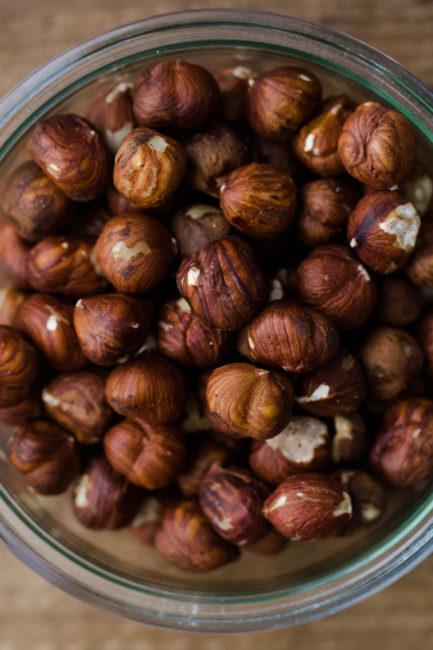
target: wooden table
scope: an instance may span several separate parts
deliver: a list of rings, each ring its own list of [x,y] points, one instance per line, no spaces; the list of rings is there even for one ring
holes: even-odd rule
[[[255,650],[259,648],[309,650],[366,650],[404,650],[432,648],[433,557],[391,587],[367,601],[331,618],[293,629],[254,636],[218,637],[198,636],[153,630],[93,609],[50,586],[8,554],[6,550],[0,548],[0,650],[147,650],[166,647],[172,650]],[[232,7],[231,0],[161,0],[157,3],[147,0],[0,0],[0,11],[2,30],[0,41],[0,93],[5,92],[36,66],[70,46],[114,26],[158,13],[209,6]],[[428,0],[276,0],[266,4],[259,0],[237,0],[237,6],[244,8],[265,8],[321,23],[356,36],[387,52],[428,83],[433,84],[433,2]]]

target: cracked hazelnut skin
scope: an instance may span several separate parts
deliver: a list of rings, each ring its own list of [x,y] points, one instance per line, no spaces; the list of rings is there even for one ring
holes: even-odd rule
[[[257,541],[263,537],[270,530],[270,526],[262,513],[263,502],[270,493],[270,487],[245,470],[237,467],[224,468],[217,464],[213,464],[209,469],[200,485],[199,498],[203,512],[214,529],[221,537],[232,544],[243,545]]]
[[[133,519],[139,508],[142,496],[139,490],[129,483],[125,477],[117,473],[103,457],[94,457],[83,475],[80,476],[72,492],[72,500],[73,512],[78,521],[87,528],[96,530],[105,529],[113,530],[126,527]]]
[[[214,463],[222,466],[226,464],[234,455],[229,449],[214,441],[205,439],[194,451],[184,471],[178,476],[177,481],[179,487],[183,495],[188,498],[197,496],[204,478],[209,469]]]
[[[7,408],[15,406],[25,398],[37,376],[39,371],[39,362],[38,355],[34,346],[25,339],[19,332],[8,326],[3,326],[0,326],[0,408]]]
[[[190,136],[185,142],[185,147],[188,165],[187,177],[192,188],[218,198],[219,187],[224,182],[224,178],[234,170],[248,163],[251,159],[249,143],[245,135],[233,126],[220,122],[215,122],[205,129]]]
[[[124,420],[110,428],[105,435],[103,444],[106,456],[109,462],[116,471],[125,476],[132,484],[151,490],[163,488],[173,483],[184,467],[187,451],[182,431],[177,426],[150,424],[141,419]]]
[[[170,198],[179,185],[184,174],[186,163],[186,157],[183,149],[177,141],[170,137],[148,128],[137,128],[132,131],[122,142],[115,156],[113,175],[113,181],[115,188],[129,199],[133,207],[147,209],[159,207]]]
[[[366,382],[360,364],[351,354],[342,350],[327,364],[301,377],[298,388],[297,404],[304,410],[315,415],[330,417],[354,411],[362,404],[366,397],[367,391]]]
[[[375,189],[387,189],[399,184],[408,176],[415,164],[416,150],[416,141],[408,121],[402,114],[392,110],[376,102],[367,102],[358,106],[354,113],[346,119],[338,144],[338,152],[341,160],[348,173],[361,182]]]
[[[52,422],[42,419],[31,420],[15,429],[10,438],[8,444],[9,459],[13,466],[22,476],[25,483],[37,493],[45,495],[56,495],[65,491],[78,473],[80,461],[72,436]]]
[[[213,428],[220,432],[238,436],[264,439],[276,435],[287,423],[291,414],[293,391],[291,381],[285,376],[277,372],[260,369],[245,363],[233,363],[218,367],[211,373],[206,386],[206,401],[207,415]]]
[[[376,283],[364,267],[350,252],[345,246],[335,245],[330,245],[317,248],[299,265],[297,272],[297,285],[300,293],[305,302],[328,316],[340,327],[344,329],[354,329],[360,327],[368,318],[375,304],[377,295]]]
[[[167,423],[172,422],[178,418],[182,412],[187,400],[187,387],[186,380],[181,370],[162,355],[154,351],[145,351],[134,359],[115,367],[108,376],[106,386],[106,394],[107,400],[111,406],[117,413],[126,417],[142,418],[150,422],[161,423]]]
[[[211,242],[226,237],[230,231],[230,226],[219,209],[214,206],[196,203],[183,208],[176,213],[171,223],[171,229],[175,236],[179,252],[183,256],[187,256],[195,254],[204,248]]]
[[[218,104],[220,95],[218,86],[212,74],[203,67],[178,59],[161,62],[147,69],[140,77],[133,91],[133,108],[136,119],[140,125],[154,128],[190,130],[199,128],[206,122]]]
[[[417,287],[407,280],[403,278],[391,277],[381,278],[379,285],[379,294],[377,304],[377,314],[380,322],[387,325],[401,327],[410,325],[418,319],[421,309],[421,297]]]
[[[349,218],[347,233],[349,244],[355,254],[367,267],[376,272],[386,274],[393,273],[403,267],[407,261],[415,246],[420,226],[420,218],[413,205],[397,192],[393,191],[382,191],[368,194],[361,199]]]
[[[75,330],[83,353],[92,363],[102,366],[109,366],[118,362],[124,357],[135,353],[143,343],[150,329],[150,315],[148,306],[145,302],[127,294],[117,293],[112,293],[85,297],[79,300],[75,305],[73,318]]]
[[[222,330],[237,330],[250,321],[264,301],[266,293],[266,285],[264,277],[258,266],[250,248],[246,243],[233,237],[212,242],[194,256],[184,259],[179,268],[177,275],[177,283],[180,294],[187,300],[195,314],[203,320]]]
[[[26,299],[19,309],[17,316],[17,325],[33,342],[49,366],[56,370],[63,371],[80,369],[86,364],[86,360],[80,348],[73,324],[73,307],[52,295],[36,293]]]
[[[386,411],[382,430],[380,431],[373,444],[370,455],[370,461],[375,469],[393,485],[404,487],[413,485],[431,476],[433,469],[433,401],[426,399],[415,399],[399,400]]]
[[[231,122],[242,122],[245,114],[248,85],[249,80],[254,77],[254,71],[246,66],[239,65],[239,66],[220,68],[214,72],[214,76],[219,88],[221,97],[220,101],[219,112],[223,118]]]
[[[8,179],[1,203],[3,212],[15,224],[18,234],[24,239],[30,241],[36,241],[59,226],[68,216],[72,209],[72,202],[33,161],[26,161],[14,170]]]
[[[358,413],[350,413],[342,414],[334,416],[334,425],[335,433],[332,440],[332,458],[335,463],[346,462],[351,463],[361,460],[367,451],[369,444],[369,438],[364,421]]]
[[[272,238],[277,236],[290,226],[294,217],[297,203],[296,194],[296,187],[290,175],[267,165],[256,163],[252,163],[232,171],[220,188],[220,206],[226,220],[236,229],[249,235],[262,238]]]
[[[27,143],[27,148],[34,161],[53,182],[59,188],[70,198],[76,201],[90,201],[103,193],[108,183],[111,170],[111,156],[101,135],[97,133],[90,122],[76,114],[64,114],[52,116],[38,123],[30,133]]]
[[[213,327],[193,314],[187,302],[182,298],[178,300],[171,300],[163,306],[159,316],[157,339],[158,349],[166,356],[183,365],[192,365],[203,368],[215,365],[222,360],[228,349],[230,341],[229,334]]]
[[[129,293],[145,293],[159,284],[167,274],[174,258],[175,252],[173,242],[168,231],[163,224],[152,217],[133,213],[125,213],[111,218],[106,224],[94,247],[94,258],[101,272],[118,291]]]
[[[367,380],[369,391],[373,397],[383,400],[395,398],[400,393],[416,378],[423,365],[423,356],[421,348],[413,336],[400,329],[383,326],[376,329],[369,335],[362,345],[360,351],[360,357]]]
[[[32,418],[39,418],[43,416],[43,409],[39,390],[30,387],[30,392],[24,399],[14,406],[5,408],[0,408],[0,422],[11,425],[22,425],[26,423],[26,421]]]
[[[237,547],[226,542],[211,527],[196,501],[192,500],[184,500],[166,507],[161,526],[155,535],[155,547],[166,560],[178,568],[186,571],[199,572],[215,570],[237,559],[239,554]]]
[[[280,366],[283,370],[294,373],[307,372],[325,364],[333,358],[339,349],[339,339],[337,331],[331,320],[326,316],[308,307],[293,302],[275,301],[260,312],[241,333],[238,343],[238,351],[252,361],[273,366]]]
[[[43,239],[36,244],[29,253],[27,265],[28,278],[32,288],[39,292],[60,293],[66,296],[75,297],[94,294],[106,288],[107,282],[97,271],[92,261],[92,246],[87,240],[80,240],[62,236],[51,236]]]
[[[102,134],[107,145],[112,152],[116,153],[122,141],[135,126],[135,119],[133,114],[131,93],[132,83],[123,81],[118,84],[102,95],[97,96],[87,109],[86,113],[86,117],[95,127]]]
[[[105,376],[89,371],[78,371],[60,375],[51,381],[42,391],[42,399],[46,410],[52,419],[60,426],[74,435],[78,442],[82,444],[92,444],[99,441],[109,424],[114,414],[105,399]]]
[[[337,534],[349,520],[352,514],[352,509],[350,497],[344,490],[339,480],[327,475],[316,473],[291,475],[272,492],[265,502],[263,510],[265,516],[280,533],[293,541],[315,541]]]
[[[353,510],[352,518],[342,531],[342,534],[351,533],[360,528],[371,526],[381,519],[386,509],[386,494],[383,486],[378,481],[365,471],[343,469],[333,475],[339,479],[351,498]]]
[[[417,339],[423,351],[425,358],[427,371],[430,377],[433,377],[433,312],[429,310],[422,318],[417,329]]]
[[[272,139],[284,139],[299,129],[309,118],[319,105],[322,91],[320,82],[314,74],[301,68],[287,66],[283,66],[260,75],[249,82],[247,105],[247,113],[249,122],[252,129],[261,136]]]
[[[16,288],[23,289],[29,288],[27,272],[27,261],[30,248],[29,244],[19,237],[17,230],[13,223],[8,219],[0,219],[0,265],[2,272],[6,277],[6,280]]]
[[[353,180],[341,177],[330,177],[309,182],[302,187],[301,194],[302,209],[297,221],[297,233],[300,240],[309,247],[314,247],[341,239],[345,225],[359,198],[359,191]]]
[[[328,465],[331,457],[330,436],[328,426],[318,419],[307,416],[292,416],[285,428],[274,437],[264,441],[253,441],[249,458],[249,462],[252,469],[257,476],[268,483],[274,485],[279,485],[291,474],[320,470]]]
[[[302,127],[292,140],[293,149],[296,155],[302,163],[313,172],[323,176],[341,175],[345,170],[338,152],[338,143],[344,123],[353,112],[355,108],[354,102],[344,94],[336,96],[329,97],[322,107],[322,111],[310,121]]]
[[[15,326],[16,319],[18,311],[27,296],[25,293],[12,287],[5,287],[0,289],[0,325]]]

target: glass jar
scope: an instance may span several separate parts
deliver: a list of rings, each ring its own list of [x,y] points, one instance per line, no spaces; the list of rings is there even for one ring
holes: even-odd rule
[[[0,433],[0,535],[11,551],[47,579],[78,597],[117,613],[158,626],[209,632],[253,631],[287,626],[329,615],[388,585],[424,558],[433,547],[433,493],[429,484],[409,494],[394,494],[393,503],[381,524],[359,535],[311,544],[292,544],[281,555],[265,557],[246,553],[240,562],[207,575],[185,574],[165,564],[153,549],[142,547],[126,532],[91,532],[78,526],[65,504],[67,496],[44,498],[27,491],[6,460],[7,428]],[[111,86],[117,79],[135,75],[144,66],[167,57],[182,57],[213,69],[236,62],[262,71],[285,63],[300,62],[320,75],[327,94],[343,90],[356,98],[377,98],[407,115],[419,137],[421,157],[433,159],[433,95],[425,86],[387,56],[349,37],[312,24],[272,14],[221,10],[169,14],[121,27],[70,50],[34,72],[0,102],[0,184],[17,161],[25,157],[23,140],[34,123],[52,111],[82,109],[104,86]]]

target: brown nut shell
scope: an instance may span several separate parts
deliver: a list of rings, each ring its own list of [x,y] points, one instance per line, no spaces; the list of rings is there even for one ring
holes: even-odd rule
[[[175,426],[165,425],[152,425],[140,419],[134,420],[124,420],[110,428],[104,438],[104,448],[107,459],[117,472],[127,477],[129,481],[135,485],[151,490],[159,489],[167,486],[174,481],[183,468],[186,458],[186,447],[181,430]]]
[[[127,293],[145,293],[162,281],[168,272],[175,254],[173,242],[168,231],[162,224],[152,217],[133,213],[125,213],[114,217],[107,222],[94,247],[94,257],[97,265],[101,272],[118,291],[123,291]]]
[[[357,185],[352,179],[345,177],[331,177],[327,178],[315,180],[303,185],[301,193],[302,213],[305,217],[307,215],[314,220],[325,226],[331,227],[344,226],[356,205],[360,195]]]
[[[156,534],[161,524],[163,512],[163,504],[161,499],[157,498],[153,496],[146,496],[133,520],[128,528],[128,532],[138,540],[142,544],[146,546],[153,546]]]
[[[347,413],[338,415],[334,417],[334,425],[335,433],[332,442],[332,458],[335,463],[346,462],[350,463],[358,461],[362,459],[368,449],[369,443],[369,438],[364,421],[358,413]]]
[[[264,278],[248,245],[236,238],[227,238],[212,242],[194,256],[184,260],[178,269],[177,280],[180,293],[187,300],[195,314],[219,329],[226,330],[236,330],[251,320],[265,299],[266,287]]]
[[[111,167],[111,157],[102,137],[86,119],[74,114],[53,115],[38,123],[31,132],[27,142],[27,148],[34,161],[55,184],[70,198],[76,201],[89,201],[102,194],[108,183]]]
[[[353,470],[347,470],[345,469],[340,471],[335,475],[341,482],[344,488],[348,493],[352,501],[353,513],[352,518],[349,523],[343,531],[343,534],[350,533],[362,527],[371,526],[381,519],[385,511],[387,502],[385,489],[378,481],[365,471]]]
[[[105,396],[105,379],[102,375],[88,371],[79,371],[59,375],[48,384],[42,391],[42,399],[46,410],[52,419],[59,425],[74,435],[78,442],[82,444],[91,444],[99,441],[109,424],[113,416],[113,412],[106,401]]]
[[[33,345],[26,340],[19,332],[8,326],[1,325],[0,328],[0,408],[7,408],[15,406],[25,398],[38,374],[39,368],[39,362],[37,353]]]
[[[413,283],[421,287],[433,288],[433,243],[421,243],[421,245],[416,249],[407,266],[406,271],[408,277]]]
[[[198,495],[200,487],[206,474],[211,466],[215,463],[223,466],[233,455],[226,447],[213,441],[205,439],[194,451],[190,456],[190,460],[184,471],[178,476],[177,481],[179,487],[182,493],[185,497],[194,497]]]
[[[221,96],[219,111],[224,119],[233,122],[240,122],[244,119],[246,108],[246,104],[248,85],[248,81],[254,77],[254,71],[246,66],[240,65],[239,66],[220,68],[214,72],[214,76],[219,88]]]
[[[19,235],[27,241],[36,241],[65,222],[72,207],[72,202],[64,193],[33,161],[26,161],[16,168],[7,181],[6,187],[2,197],[1,206],[5,216],[9,217],[16,227]]]
[[[352,514],[352,506],[350,497],[337,479],[323,474],[311,473],[292,475],[285,479],[265,501],[263,512],[265,516],[280,533],[293,541],[312,541],[321,539],[334,535],[349,521]]]
[[[10,284],[17,288],[25,289],[29,287],[27,272],[27,263],[30,247],[27,242],[20,238],[14,225],[9,219],[0,219],[0,268],[2,273],[2,277]]]
[[[291,414],[293,391],[290,380],[285,376],[277,372],[259,369],[249,364],[241,363],[233,363],[219,367],[212,372],[207,382],[206,389],[206,396],[207,414],[213,428],[220,432],[243,437],[249,437],[263,439],[276,435],[287,423]]]
[[[146,351],[134,359],[115,367],[109,374],[106,385],[106,396],[109,403],[116,412],[126,417],[141,418],[151,422],[162,423],[172,422],[179,417],[187,401],[187,387],[185,378],[180,369],[159,353],[154,351]]]
[[[112,152],[116,153],[122,141],[130,132],[133,129],[135,121],[132,108],[131,88],[133,84],[127,81],[121,81],[115,86],[110,88],[108,92],[98,96],[87,109],[86,118],[102,133],[107,145]]]
[[[219,209],[213,206],[204,204],[193,204],[178,211],[175,215],[171,223],[171,228],[175,236],[179,253],[183,256],[187,256],[195,254],[204,248],[211,242],[226,237],[230,231],[230,226]]]
[[[111,293],[81,298],[76,304],[74,311],[74,326],[83,354],[94,364],[104,366],[110,366],[137,352],[145,340],[150,328],[150,318],[149,307],[145,302],[127,294],[117,293]]]
[[[23,425],[31,418],[39,418],[43,416],[43,408],[40,396],[40,391],[33,387],[23,400],[14,406],[5,408],[0,408],[0,422],[11,425]]]
[[[0,325],[15,326],[17,314],[21,305],[27,297],[25,293],[12,287],[5,287],[0,289]]]
[[[16,428],[13,433],[8,443],[9,458],[12,465],[22,476],[26,484],[37,493],[45,495],[54,495],[64,492],[68,487],[79,471],[79,458],[73,438],[65,431],[50,421],[40,419],[36,419]]]

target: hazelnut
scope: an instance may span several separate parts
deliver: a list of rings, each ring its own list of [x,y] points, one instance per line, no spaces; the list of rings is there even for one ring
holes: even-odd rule
[[[220,189],[220,205],[225,218],[236,229],[252,236],[270,238],[277,236],[289,227],[294,217],[296,208],[296,187],[290,175],[267,165],[256,163],[251,163],[234,171],[229,175]]]
[[[218,104],[219,96],[218,86],[213,76],[204,68],[180,59],[163,61],[151,67],[141,75],[133,93],[133,106],[135,117],[140,125],[155,128],[197,129],[205,123]]]
[[[408,175],[415,164],[416,148],[416,141],[408,121],[402,114],[392,110],[376,102],[367,102],[362,104],[349,116],[344,125],[338,143],[338,151],[341,161],[348,172],[361,182],[376,189],[387,189],[400,184]]]
[[[369,440],[364,421],[360,415],[354,412],[354,413],[341,414],[334,417],[334,425],[335,433],[332,442],[332,458],[335,463],[346,462],[354,462],[362,459],[368,448],[368,444]]]
[[[349,494],[345,492],[339,480],[327,475],[315,473],[295,474],[285,479],[272,493],[265,502],[263,511],[265,516],[282,535],[294,541],[310,541],[319,540],[337,533],[350,519],[352,515],[352,504]]]
[[[193,204],[178,211],[175,215],[171,223],[171,228],[175,236],[179,252],[183,256],[193,255],[201,250],[211,242],[226,237],[230,231],[230,226],[223,216],[221,210],[211,205],[199,204]]]
[[[0,408],[7,408],[15,406],[25,398],[33,382],[36,378],[39,370],[39,364],[37,352],[33,346],[23,338],[19,332],[8,326],[0,325]]]
[[[178,270],[177,281],[180,293],[189,303],[193,312],[203,320],[222,330],[236,330],[249,322],[264,301],[266,292],[265,280],[248,245],[236,238],[226,238],[210,243],[196,255],[184,259]]]
[[[268,556],[271,555],[275,555],[283,551],[287,545],[287,539],[275,530],[271,529],[264,537],[257,541],[246,545],[244,549],[255,554]]]
[[[286,141],[271,140],[255,136],[253,139],[253,148],[256,162],[265,164],[283,172],[289,173],[292,176],[296,174],[298,170],[297,163],[290,144]]]
[[[171,422],[177,419],[185,406],[187,398],[187,388],[185,379],[182,373],[178,368],[162,355],[154,351],[146,351],[134,359],[116,367],[109,374],[106,386],[106,396],[109,403],[116,412],[127,417],[140,417],[152,422],[163,423]]]
[[[130,524],[128,532],[144,545],[153,547],[156,534],[162,522],[163,510],[163,505],[160,499],[152,496],[148,496],[143,501],[136,515]]]
[[[0,325],[14,326],[16,321],[17,314],[20,307],[26,298],[26,294],[19,290],[12,287],[5,287],[0,289]]]
[[[97,239],[101,233],[106,223],[112,216],[105,206],[100,203],[95,201],[82,205],[79,210],[77,217],[73,222],[69,232],[74,238],[83,239],[87,239],[93,241]]]
[[[417,339],[424,353],[426,362],[427,370],[430,377],[433,377],[433,312],[429,310],[422,318],[419,324],[417,332]]]
[[[294,137],[292,141],[294,152],[302,163],[312,171],[322,176],[329,176],[342,174],[345,170],[338,153],[338,142],[344,123],[353,112],[356,105],[345,95],[330,97],[323,105],[322,112],[305,125]]]
[[[22,425],[29,419],[42,417],[43,413],[43,409],[39,391],[35,389],[30,389],[30,393],[26,395],[24,399],[14,406],[5,408],[0,408],[0,422],[11,425]]]
[[[402,190],[404,194],[414,206],[418,213],[422,216],[426,215],[429,210],[433,207],[433,180],[432,176],[422,165],[418,164],[410,175],[402,185]]]
[[[201,483],[199,495],[201,508],[212,526],[223,539],[234,544],[241,545],[254,542],[263,537],[271,528],[262,513],[263,502],[270,492],[270,488],[245,470],[236,467],[224,468],[217,464],[212,464]]]
[[[1,203],[3,212],[15,224],[18,234],[23,238],[30,241],[36,241],[57,227],[67,218],[72,206],[71,201],[33,161],[26,161],[17,168],[8,179]]]
[[[403,278],[391,277],[386,277],[380,279],[379,288],[379,295],[377,303],[377,315],[381,323],[393,326],[405,326],[410,325],[416,321],[420,315],[421,305],[420,295],[417,288],[410,282]]]
[[[66,296],[78,297],[95,293],[105,288],[107,284],[106,280],[99,274],[92,260],[92,246],[88,241],[68,238],[63,236],[51,236],[43,239],[36,244],[29,253],[27,267],[29,283],[37,291],[51,293],[60,293]]]
[[[135,516],[140,505],[141,497],[140,492],[121,475],[117,473],[113,469],[103,457],[95,457],[91,462],[85,473],[81,475],[72,492],[73,511],[75,516],[81,524],[90,529],[118,529],[127,526]]]
[[[219,189],[225,178],[229,173],[247,163],[251,160],[248,141],[245,135],[232,126],[221,122],[215,122],[204,130],[195,133],[186,140],[185,147],[189,169],[188,177],[191,186],[198,191],[217,197]]]
[[[420,218],[413,205],[397,192],[393,191],[372,192],[361,199],[352,213],[348,222],[348,239],[350,246],[361,261],[371,269],[379,273],[390,274],[403,267],[415,246],[420,226]]]
[[[255,474],[263,480],[270,484],[277,485],[284,481],[290,474],[307,471],[313,471],[324,468],[330,461],[330,437],[328,426],[319,419],[307,416],[293,416],[283,430],[274,437],[263,441],[259,440],[253,442],[249,462]]]
[[[361,527],[369,526],[375,523],[383,516],[386,506],[386,495],[383,486],[367,472],[355,470],[342,470],[334,476],[339,479],[352,500],[353,513],[352,518],[344,532],[351,532]]]
[[[297,403],[305,410],[315,415],[330,417],[345,413],[349,413],[355,410],[362,404],[366,397],[366,385],[364,376],[359,363],[352,355],[344,351],[340,351],[332,360],[325,365],[301,377],[298,389]]]
[[[254,77],[254,71],[246,66],[238,66],[222,68],[215,71],[214,76],[219,88],[221,96],[219,111],[223,118],[229,121],[236,122],[242,122],[245,116],[248,85],[249,80]]]
[[[352,329],[360,327],[368,318],[374,306],[376,299],[376,284],[365,268],[350,252],[345,246],[335,245],[330,245],[317,248],[299,265],[297,273],[298,289],[305,302],[327,315],[339,326],[345,329]]]
[[[94,372],[84,371],[61,374],[51,381],[42,391],[42,399],[46,410],[52,419],[59,425],[74,435],[78,442],[85,444],[91,444],[99,441],[106,429],[113,415],[112,411],[105,399],[105,382],[104,377]]]
[[[309,307],[300,305],[294,302],[276,301],[269,305],[257,316],[250,323],[241,334],[238,345],[238,350],[249,359],[266,365],[279,366],[288,372],[307,372],[325,364],[333,358],[339,349],[339,340],[337,331],[331,320],[326,316],[317,312]]]
[[[172,138],[147,128],[139,128],[133,130],[123,141],[118,150],[115,159],[113,175],[113,181],[116,189],[127,197],[135,208],[152,208],[157,207],[164,203],[177,188],[184,174],[186,161],[185,154],[180,145]]]
[[[28,150],[33,159],[48,177],[70,198],[76,201],[89,201],[102,194],[108,182],[111,168],[111,161],[109,152],[102,138],[87,120],[75,114],[54,115],[36,125],[30,134],[27,143]]]
[[[321,99],[321,84],[317,77],[311,72],[297,67],[283,66],[264,73],[249,81],[249,90],[247,104],[247,112],[250,125],[253,130],[263,137],[274,139],[284,139],[299,129],[315,111]]]
[[[370,460],[373,465],[391,484],[404,487],[412,485],[429,477],[433,471],[433,401],[426,399],[413,398],[400,401],[390,407],[385,414],[384,425],[373,444],[370,456]]]
[[[233,363],[219,367],[212,372],[206,385],[206,395],[207,413],[212,426],[216,430],[233,435],[263,439],[276,435],[288,422],[291,412],[293,393],[291,382],[288,378],[279,373],[260,369],[246,363]]]
[[[189,305],[184,298],[177,300],[171,300],[162,307],[158,324],[157,344],[159,350],[168,357],[184,365],[193,365],[203,368],[214,365],[220,361],[227,351],[229,340],[228,333],[217,329],[203,321],[192,313]]]
[[[107,222],[94,247],[94,255],[95,261],[102,273],[118,291],[124,291],[128,293],[143,293],[150,290],[161,282],[167,274],[175,254],[173,242],[168,231],[162,224],[152,217],[130,213],[125,213],[112,218]]]
[[[155,546],[164,558],[179,569],[198,572],[214,570],[231,562],[238,557],[238,551],[236,547],[228,543],[215,533],[207,521],[198,504],[192,500],[184,500],[166,508],[163,516],[162,523],[155,536]]]
[[[107,191],[106,197],[106,201],[109,212],[113,216],[127,212],[133,212],[134,209],[131,203],[127,197],[117,191],[114,187],[110,187]]]
[[[331,242],[341,237],[343,233],[343,228],[356,204],[359,197],[358,189],[352,180],[344,178],[329,177],[331,178],[315,180],[304,185],[301,192],[302,210],[297,223],[298,236],[307,246],[312,247]]]
[[[27,275],[27,261],[30,248],[28,244],[20,238],[14,225],[7,219],[0,219],[0,266],[2,273],[6,278],[14,287],[25,289],[30,287]]]
[[[414,338],[404,330],[384,326],[376,329],[369,335],[362,345],[360,351],[360,356],[368,382],[369,391],[373,397],[384,400],[394,398],[406,388],[416,377],[421,370],[423,363],[423,355],[420,347]]]
[[[86,365],[86,360],[80,348],[73,324],[73,307],[57,298],[46,294],[34,294],[24,301],[17,314],[17,326],[29,336],[40,351],[46,362],[53,368],[57,370],[76,370]]]
[[[41,419],[30,420],[30,421],[14,430],[8,443],[9,457],[13,466],[22,476],[26,484],[36,492],[45,495],[55,495],[65,491],[78,473],[79,467],[79,459],[72,436],[52,422]]]
[[[421,245],[416,249],[414,254],[409,261],[406,270],[407,275],[412,282],[421,287],[433,288],[433,243],[421,243]]]
[[[134,127],[134,117],[132,107],[131,89],[133,84],[131,82],[121,81],[106,93],[97,97],[87,109],[86,117],[104,137],[106,143],[112,152],[116,153],[121,143]]]
[[[127,294],[113,293],[86,297],[79,300],[76,304],[74,311],[74,324],[79,343],[85,356],[93,363],[104,366],[109,366],[138,351],[149,331],[150,325],[150,318],[148,306],[145,302]]]
[[[134,420],[124,420],[109,429],[104,438],[104,449],[108,460],[115,470],[126,477],[132,483],[150,490],[160,489],[172,483],[179,474],[183,467],[186,459],[186,447],[182,432],[176,426],[164,425],[152,425],[140,419]]]
[[[198,495],[200,487],[206,474],[213,463],[223,465],[230,459],[232,455],[226,447],[211,440],[204,440],[195,450],[185,470],[177,477],[177,482],[182,493],[186,497],[194,497]]]

